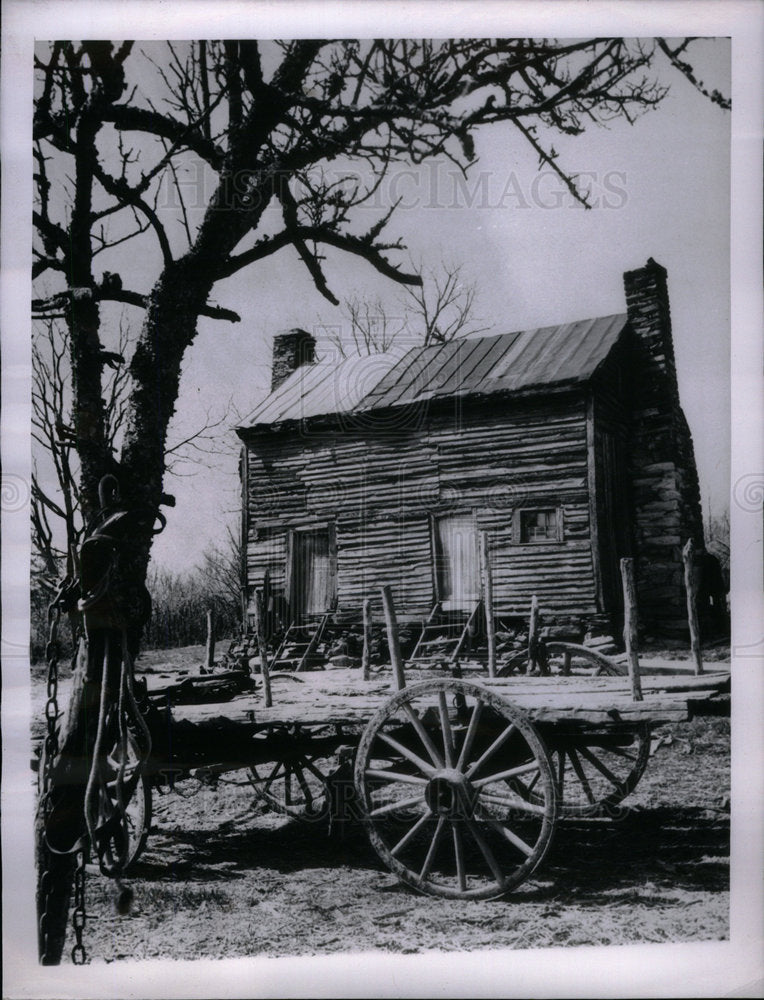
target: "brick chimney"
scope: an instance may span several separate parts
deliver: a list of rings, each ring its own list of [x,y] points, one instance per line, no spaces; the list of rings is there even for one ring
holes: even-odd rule
[[[691,433],[680,404],[673,345],[666,270],[650,257],[645,267],[624,273],[627,312],[633,337],[629,374],[631,378],[631,487],[634,510],[634,541],[640,621],[649,633],[685,633],[687,626],[681,549],[690,536],[699,548],[704,547],[699,487]]]
[[[271,391],[273,391],[285,381],[298,367],[315,362],[315,338],[305,330],[295,328],[290,330],[280,332],[274,337],[273,349]]]

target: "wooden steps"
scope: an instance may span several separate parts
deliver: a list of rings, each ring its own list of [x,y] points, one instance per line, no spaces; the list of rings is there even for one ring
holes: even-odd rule
[[[453,612],[447,613],[442,611],[440,601],[434,605],[425,623],[412,653],[406,661],[412,665],[443,664],[456,665],[462,654],[469,645],[469,641],[475,629],[477,618],[482,608],[482,602],[478,600],[468,614],[462,614],[457,617]]]
[[[321,664],[322,658],[315,655],[331,616],[331,611],[323,614],[307,618],[290,624],[281,643],[269,664],[269,670],[293,670],[297,672],[310,669]]]

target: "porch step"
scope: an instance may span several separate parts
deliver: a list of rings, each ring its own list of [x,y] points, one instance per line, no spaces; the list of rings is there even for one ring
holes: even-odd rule
[[[288,627],[281,644],[277,650],[270,665],[270,669],[278,668],[300,671],[307,668],[316,659],[315,652],[323,636],[327,624],[331,616],[331,611],[307,622],[293,622]]]
[[[475,624],[479,612],[482,607],[482,601],[477,601],[463,621],[436,621],[440,606],[439,602],[434,606],[427,620],[423,625],[420,635],[408,662],[413,663],[427,663],[446,660],[453,664],[458,662],[460,655]],[[437,632],[438,638],[427,638]]]

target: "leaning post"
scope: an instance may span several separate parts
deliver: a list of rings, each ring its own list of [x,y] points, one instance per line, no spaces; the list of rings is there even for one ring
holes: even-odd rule
[[[264,632],[264,622],[262,597],[259,591],[255,590],[253,602],[256,634],[258,646],[263,684],[264,702],[266,708],[272,707],[272,696],[266,644]]]
[[[633,701],[643,701],[638,653],[637,612],[637,606],[636,587],[634,577],[633,558],[621,558],[620,566],[623,588],[624,610],[624,640],[626,649],[629,675],[631,683]]]
[[[488,675],[493,679],[496,675],[496,665],[497,659],[492,574],[489,556],[488,539],[487,532],[480,531],[480,553],[483,581],[484,607],[485,611],[488,651]]]
[[[539,623],[539,616],[538,597],[535,595],[532,596],[529,627],[528,644],[528,674],[537,666],[537,650]]]
[[[691,537],[685,545],[682,554],[683,558],[689,633],[690,631],[691,656],[695,665],[694,674],[699,675],[704,673],[702,658],[697,609],[697,577],[694,560],[695,554],[695,546]]]
[[[402,690],[405,686],[405,679],[403,661],[401,655],[398,628],[391,588],[386,584],[381,590],[384,611],[386,623],[389,649],[392,667],[397,690]]]
[[[362,660],[363,680],[366,681],[370,680],[370,665],[371,653],[372,631],[372,617],[371,602],[370,598],[365,598],[363,602],[363,643]]]
[[[215,613],[213,608],[208,608],[206,616],[206,642],[205,665],[204,673],[212,673],[214,669],[215,641]]]

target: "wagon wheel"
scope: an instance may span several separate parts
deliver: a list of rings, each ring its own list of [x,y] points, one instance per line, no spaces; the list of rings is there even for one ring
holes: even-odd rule
[[[626,668],[619,664],[611,658],[589,647],[572,643],[554,641],[545,643],[550,658],[558,659],[567,655],[573,660],[583,660],[589,668],[594,667],[594,676],[625,676],[627,672]]]
[[[275,811],[305,822],[317,822],[328,818],[331,810],[331,800],[329,782],[336,768],[335,753],[327,753],[326,749],[312,750],[301,741],[300,746],[290,747],[288,743],[284,745],[276,760],[249,766],[248,776],[257,797]]]
[[[405,882],[427,894],[449,898],[496,898],[523,882],[540,863],[550,843],[557,813],[555,783],[548,753],[539,735],[524,715],[493,692],[464,680],[439,678],[412,685],[392,697],[369,722],[358,748],[355,767],[356,796],[372,845],[387,866]],[[513,780],[533,783],[536,802],[514,789]]]
[[[266,765],[250,765],[249,778],[256,796],[274,810],[305,822],[317,822],[329,816],[329,798],[326,785],[329,775],[326,761],[306,754],[288,761],[271,762]]]
[[[646,768],[650,752],[650,727],[648,723],[640,723],[631,728],[614,731],[568,733],[556,730],[546,739],[553,765],[561,816],[568,817],[612,816],[617,805],[634,790]],[[536,801],[535,792],[531,791],[530,800]]]
[[[125,824],[128,840],[127,858],[124,867],[125,871],[133,864],[144,850],[150,830],[152,818],[152,793],[151,782],[144,774],[136,775],[136,769],[140,767],[140,758],[133,736],[128,733],[127,750],[127,765],[125,779],[127,785],[134,788],[125,807]],[[107,762],[116,772],[119,768],[120,760],[120,748],[118,743],[107,757]]]

